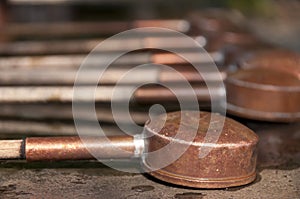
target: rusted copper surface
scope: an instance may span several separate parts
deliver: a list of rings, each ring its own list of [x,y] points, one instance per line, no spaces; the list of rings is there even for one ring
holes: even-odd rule
[[[88,137],[84,138],[84,142],[78,137],[68,137],[30,138],[26,138],[25,153],[27,161],[45,161],[68,160],[94,159],[95,153],[97,157],[105,159],[107,158],[111,159],[116,158],[129,158],[134,156],[135,148],[132,136],[121,136],[109,137],[111,142],[108,143],[105,139],[97,137]],[[92,155],[90,154],[90,150],[94,154]]]
[[[151,172],[150,174],[157,178],[174,184],[192,187],[203,188],[219,188],[242,185],[252,182],[255,178],[256,174],[256,147],[258,140],[258,136],[251,130],[232,119],[226,118],[223,130],[216,144],[212,144],[213,147],[209,154],[203,158],[199,158],[200,146],[203,147],[204,139],[210,122],[210,113],[201,111],[200,116],[199,127],[196,136],[186,152],[173,163],[162,169]],[[180,122],[180,112],[168,113],[165,125],[158,133],[156,130],[163,120],[162,117],[158,117],[145,124],[145,128],[146,134],[152,136],[148,140],[147,144],[149,152],[157,151],[169,143],[176,134],[178,130]],[[154,163],[162,161],[166,158],[157,154],[156,156],[151,156],[150,162],[147,156],[144,162],[146,169],[155,167]],[[214,121],[212,121],[214,125],[218,125],[219,121],[223,116],[219,115],[214,115],[218,118]],[[187,123],[186,133],[188,134],[195,128]],[[187,143],[176,141],[176,147],[181,147]],[[174,154],[170,151],[169,155],[172,156]],[[184,114],[189,115],[190,111]],[[191,115],[191,120],[194,120]]]
[[[228,76],[226,80],[226,86],[228,101],[227,107],[229,112],[235,115],[258,120],[277,121],[288,122],[300,120],[300,56],[294,53],[281,51],[274,51],[263,51],[247,57],[240,62],[240,70]]]

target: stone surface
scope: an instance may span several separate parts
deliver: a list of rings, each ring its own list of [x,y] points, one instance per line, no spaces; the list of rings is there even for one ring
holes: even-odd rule
[[[99,168],[66,168],[38,169],[2,168],[0,171],[0,198],[94,198],[160,198],[177,198],[181,199],[192,198],[263,198],[299,198],[300,194],[300,186],[299,182],[300,176],[300,168],[289,170],[267,169],[262,170],[257,178],[256,182],[246,186],[224,189],[211,190],[205,189],[189,189],[170,185],[156,180],[146,175],[136,174],[128,174],[101,167]]]

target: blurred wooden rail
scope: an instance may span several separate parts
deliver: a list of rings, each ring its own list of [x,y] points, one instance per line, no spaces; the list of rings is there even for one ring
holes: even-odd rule
[[[193,86],[193,91],[189,90],[184,86],[178,86],[170,87],[171,91],[167,88],[159,86],[155,87],[141,87],[136,90],[136,86],[120,86],[115,88],[114,86],[102,86],[97,88],[89,86],[79,86],[75,88],[72,86],[37,86],[1,87],[0,92],[0,103],[27,103],[50,102],[93,102],[91,101],[100,102],[109,102],[113,101],[118,102],[125,102],[130,99],[142,103],[147,103],[172,102],[177,100],[177,97],[183,97],[187,100],[193,100],[195,96],[200,102],[209,102],[211,97],[211,96],[220,97],[224,96],[224,91],[216,85],[216,87],[212,88],[212,93],[209,92],[206,86],[200,85]],[[160,96],[156,96],[158,92]],[[173,94],[176,93],[176,96]]]
[[[101,35],[114,34],[134,28],[153,27],[159,27],[166,28],[174,30],[181,32],[185,32],[189,30],[190,26],[189,22],[180,19],[178,20],[138,20],[129,22],[119,21],[80,22],[48,23],[13,23],[7,24],[0,29],[0,38],[5,38],[9,39],[21,37],[35,37],[67,37],[89,35]]]
[[[38,40],[40,41],[16,41],[0,42],[0,55],[32,55],[55,54],[63,54],[88,53],[93,50],[100,53],[102,49],[102,53],[109,52],[129,51],[135,48],[137,49],[150,48],[154,46],[158,48],[191,49],[190,44],[186,42],[175,34],[167,34],[167,33],[160,35],[146,34],[145,32],[145,36],[140,38],[131,38],[109,39],[109,44],[101,48],[94,48],[99,44],[103,44],[104,38],[83,39],[71,40],[73,39],[63,40],[58,40],[58,39],[50,41]],[[203,41],[196,36],[195,40],[200,46],[204,46]]]
[[[51,135],[52,136],[56,135],[59,136],[63,136],[78,135],[77,131],[74,124],[59,122],[47,122],[33,121],[11,120],[0,120],[0,138],[11,138],[27,136],[31,135],[32,136],[47,136]],[[123,135],[124,133],[119,129],[115,125],[101,124],[101,127],[106,135]],[[81,123],[81,128],[84,128],[87,136],[98,135],[100,136],[99,127],[91,125],[90,123]]]
[[[205,53],[182,51],[179,56],[172,53],[142,52],[132,53],[122,56],[119,58],[117,57],[118,53],[99,53],[91,54],[85,62],[86,55],[58,55],[36,56],[24,56],[2,57],[0,59],[0,69],[22,69],[40,68],[44,69],[51,68],[58,68],[56,69],[69,68],[78,69],[82,63],[87,67],[94,67],[98,68],[105,67],[106,64],[110,64],[111,61],[113,65],[126,66],[131,65],[135,66],[141,64],[153,63],[158,64],[189,64],[187,58],[191,63],[202,64],[210,64],[214,61],[215,62],[221,62],[223,58],[222,54],[218,53],[210,53],[212,54]]]
[[[5,118],[14,118],[18,119],[23,118],[27,120],[48,120],[56,120],[60,121],[65,120],[73,120],[72,104],[21,104],[15,103],[13,104],[0,104],[0,117]],[[127,117],[125,114],[126,107],[124,105],[123,109],[119,107],[118,118],[119,122],[124,123],[128,123],[130,119],[132,118],[133,121],[138,124],[144,124],[147,119],[148,121],[148,113],[146,107],[141,110],[136,110],[132,108],[130,109],[131,118]],[[96,105],[95,111],[97,119],[104,122],[113,123],[114,119],[112,113],[109,102],[105,104]],[[77,106],[76,118],[80,120],[86,121],[90,121],[96,119],[90,113],[87,109],[85,104]],[[59,114],[57,113],[59,109]]]

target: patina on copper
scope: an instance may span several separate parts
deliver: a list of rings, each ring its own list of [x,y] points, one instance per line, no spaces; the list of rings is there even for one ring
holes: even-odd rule
[[[200,114],[199,126],[194,140],[185,152],[175,162],[164,168],[149,173],[157,178],[171,183],[190,187],[205,188],[220,188],[243,185],[252,182],[256,176],[256,146],[258,141],[258,137],[253,131],[239,123],[229,118],[225,118],[225,123],[217,143],[205,145],[204,138],[207,132],[210,122],[213,122],[213,125],[219,125],[223,116],[215,114],[214,121],[210,121],[211,113],[205,112],[195,113]],[[146,123],[145,128],[145,132],[149,137],[147,143],[147,148],[148,152],[156,151],[173,141],[179,148],[188,143],[172,139],[176,134],[179,128],[181,117],[181,112],[168,113],[166,120],[161,116],[157,117]],[[163,161],[166,157],[162,155],[157,155],[144,158],[144,164],[146,169],[156,168],[155,162]],[[200,151],[200,147],[213,147],[209,154],[202,158],[199,157]],[[191,123],[185,123],[187,134],[195,128]],[[156,130],[163,120],[166,121],[163,127],[160,131]],[[186,112],[186,116],[193,120],[193,114]],[[169,154],[171,157],[173,154],[171,150]]]
[[[241,69],[234,73],[228,75],[226,81],[227,101],[228,103],[227,108],[230,113],[239,116],[258,120],[271,121],[291,122],[300,120],[300,55],[295,53],[281,50],[267,50],[263,51],[259,51],[253,54],[248,55],[238,63]]]

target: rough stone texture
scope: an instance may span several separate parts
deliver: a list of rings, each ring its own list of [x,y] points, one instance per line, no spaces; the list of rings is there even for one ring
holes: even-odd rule
[[[98,168],[86,169],[87,168],[76,169],[54,168],[56,169],[1,169],[0,174],[0,179],[1,183],[0,188],[0,198],[93,198],[178,198],[182,199],[189,198],[264,198],[299,198],[300,194],[299,186],[300,172],[300,168],[292,170],[277,170],[269,169],[263,170],[260,174],[262,179],[247,186],[241,187],[214,190],[200,189],[189,189],[173,186],[154,180],[147,176],[139,174],[134,175],[122,173],[105,168]]]

